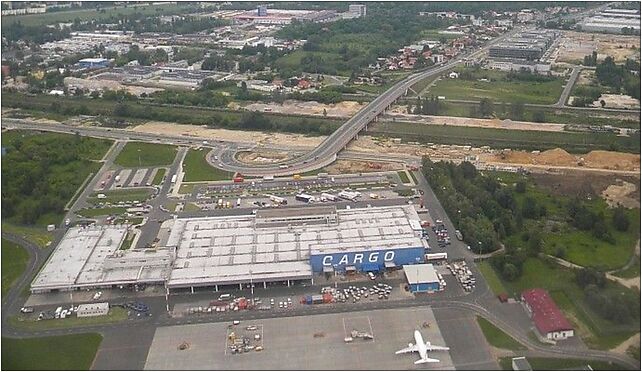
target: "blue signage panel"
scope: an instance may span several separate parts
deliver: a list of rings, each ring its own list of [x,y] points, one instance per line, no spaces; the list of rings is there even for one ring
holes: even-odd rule
[[[367,271],[371,271],[374,265],[378,265],[379,270],[383,270],[385,262],[392,262],[397,266],[409,264],[423,263],[424,247],[418,247],[416,248],[376,250],[361,252],[340,252],[329,254],[315,254],[310,257],[310,262],[313,272],[319,272],[323,271],[323,267],[331,267],[337,271],[345,271],[346,266],[354,266],[359,271],[363,271],[361,266],[366,265]]]

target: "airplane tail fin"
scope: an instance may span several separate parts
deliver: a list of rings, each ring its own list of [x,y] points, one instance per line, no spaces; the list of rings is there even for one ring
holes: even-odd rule
[[[414,362],[415,365],[419,364],[430,363],[437,363],[440,361],[437,359],[430,358],[426,358],[424,359],[420,359]]]

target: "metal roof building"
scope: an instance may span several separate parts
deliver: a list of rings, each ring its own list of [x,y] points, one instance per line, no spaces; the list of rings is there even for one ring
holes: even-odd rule
[[[522,291],[522,298],[530,314],[537,329],[542,336],[552,340],[562,340],[574,336],[574,330],[572,326],[559,309],[546,290],[538,288]]]
[[[341,272],[352,266],[359,271],[360,264],[371,263],[383,266],[386,257],[402,256],[405,261],[395,262],[397,266],[406,263],[416,262],[417,257],[422,257],[426,246],[419,235],[411,226],[409,219],[419,219],[413,207],[399,206],[345,210],[338,210],[333,206],[261,210],[254,216],[213,217],[181,219],[166,222],[161,228],[169,230],[165,245],[175,250],[176,256],[167,287],[206,286],[264,281],[311,279],[313,272],[322,272],[325,266]],[[391,251],[409,249],[411,253]]]
[[[159,243],[157,249],[119,249],[127,233],[127,226],[103,226],[84,228],[76,227],[70,228],[30,287],[32,292],[104,287],[131,284],[162,284],[170,288],[188,288],[225,285],[243,285],[252,282],[289,282],[295,280],[313,280],[313,273],[326,273],[358,271],[375,271],[423,262],[427,242],[422,238],[418,215],[413,206],[404,205],[344,210],[338,210],[333,206],[321,206],[259,210],[255,215],[228,216],[193,218],[176,218],[163,222],[158,235]]]
[[[411,292],[415,293],[420,292],[432,292],[440,290],[440,282],[436,272],[432,264],[418,264],[416,265],[404,265],[403,267]]]

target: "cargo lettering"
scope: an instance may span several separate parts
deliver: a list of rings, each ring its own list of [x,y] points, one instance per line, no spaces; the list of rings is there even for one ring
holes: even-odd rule
[[[344,254],[336,257],[340,260],[338,260],[337,265],[361,264],[365,262],[374,263],[379,262],[380,258],[380,252],[370,252],[367,256],[362,253],[348,254]],[[335,257],[332,255],[323,256],[322,263],[323,266],[332,266]],[[383,261],[393,261],[395,255],[395,251],[386,251],[383,256]]]

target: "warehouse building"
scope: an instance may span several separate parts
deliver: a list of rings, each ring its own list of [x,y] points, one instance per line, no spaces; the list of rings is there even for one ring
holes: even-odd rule
[[[416,211],[410,206],[398,206],[343,210],[338,210],[333,206],[310,207],[260,210],[253,216],[213,217],[172,220],[160,228],[169,234],[165,245],[176,250],[176,258],[171,275],[167,282],[168,288],[178,288],[235,284],[241,285],[252,281],[264,284],[274,281],[284,281],[289,285],[294,281],[313,281],[313,274],[327,274],[366,271],[378,271],[407,264],[423,262],[423,253],[428,244],[421,238],[420,225],[411,224],[411,220],[420,221]]]
[[[165,250],[118,250],[125,239],[128,227],[124,225],[109,225],[107,226],[73,227],[68,230],[61,241],[31,284],[31,293],[38,293],[56,291],[63,291],[93,288],[108,288],[114,286],[132,284],[162,284],[169,275],[169,268],[172,261],[171,251]]]
[[[78,306],[77,317],[87,317],[100,316],[107,315],[109,311],[109,304],[106,302],[101,302],[103,303],[83,304]]]
[[[322,206],[270,209],[260,210],[254,215],[189,218],[175,218],[164,222],[160,227],[158,248],[119,250],[127,232],[126,226],[107,226],[70,229],[32,284],[32,292],[108,287],[131,284],[154,284],[163,285],[171,289],[209,287],[219,290],[219,286],[243,286],[252,283],[266,287],[269,283],[277,283],[314,282],[314,275],[329,275],[368,271],[379,271],[423,262],[427,243],[422,237],[418,214],[411,205],[338,210],[334,206]]]
[[[546,290],[539,288],[534,288],[522,292],[522,300],[537,329],[541,336],[551,340],[563,340],[574,336],[574,330],[571,324],[564,316]]]
[[[78,66],[81,68],[104,68],[109,67],[109,60],[108,60],[104,58],[86,58],[78,61]]]
[[[440,290],[440,282],[436,272],[432,264],[418,264],[414,265],[404,265],[403,268],[411,293],[416,293],[435,292]]]
[[[517,34],[494,46],[489,49],[489,57],[494,58],[500,58],[523,59],[531,61],[537,60],[542,57],[546,51],[553,43],[558,34],[552,31],[530,31]]]

